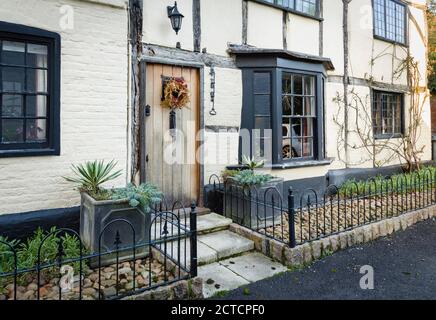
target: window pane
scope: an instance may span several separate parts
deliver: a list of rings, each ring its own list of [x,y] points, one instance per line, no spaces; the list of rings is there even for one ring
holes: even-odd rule
[[[2,46],[1,63],[5,64],[20,65],[24,65],[25,63],[25,43],[19,42],[3,41]]]
[[[305,108],[305,115],[310,116],[314,116],[316,115],[315,108],[315,98],[313,97],[306,97],[304,98]]]
[[[313,136],[313,119],[309,118],[307,118],[302,120],[303,125],[302,130],[302,136],[307,136],[305,137],[312,136]]]
[[[26,64],[27,66],[43,68],[47,68],[47,54],[48,50],[47,46],[44,45],[32,44],[29,43],[27,46],[27,51]]]
[[[299,115],[299,116],[303,115],[303,102],[304,98],[300,96],[296,96],[294,97],[293,98],[293,115]]]
[[[26,116],[29,117],[46,117],[47,113],[47,97],[42,95],[30,95],[26,97]]]
[[[288,73],[283,73],[282,86],[282,90],[283,94],[291,94],[292,92],[292,75]]]
[[[314,87],[315,80],[314,82],[315,78],[313,77],[304,77],[304,95],[314,95],[315,93],[315,85]]]
[[[405,10],[404,6],[397,4],[396,5],[396,41],[403,43],[405,42],[405,25],[404,27],[405,21]]]
[[[302,154],[303,157],[312,157],[313,155],[313,139],[311,138],[305,138],[301,140],[302,142],[303,149]]]
[[[291,115],[292,113],[292,97],[290,96],[283,96],[283,104],[282,102],[283,108],[283,115]]]
[[[47,72],[46,70],[36,69],[28,69],[27,72],[27,90],[30,92],[47,92]]]
[[[10,95],[4,94],[2,97],[2,111],[1,113],[3,117],[22,117],[23,115],[23,97],[20,95]]]
[[[284,160],[289,160],[293,158],[293,154],[291,144],[291,140],[289,139],[285,139],[283,140],[282,151],[282,156]]]
[[[27,120],[26,121],[26,142],[42,142],[46,141],[46,120],[44,119],[29,119]]]
[[[316,15],[316,0],[296,0],[296,10],[310,15]]]
[[[22,143],[23,141],[23,120],[7,119],[3,119],[2,122],[2,143]]]
[[[303,77],[298,75],[294,75],[293,78],[293,94],[303,95]]]
[[[395,35],[395,3],[392,1],[386,1],[386,37],[391,40],[396,40]]]
[[[24,81],[25,83],[25,73],[24,68],[8,67],[3,67],[2,70],[2,85],[3,91],[8,91],[23,92],[25,88]]]
[[[291,119],[289,118],[283,118],[282,125],[282,136],[285,137],[291,137]]]
[[[292,129],[291,131],[292,137],[301,137],[302,135],[302,119],[292,119]]]
[[[385,25],[384,4],[384,0],[374,0],[374,7],[375,27],[375,34],[382,37],[385,37]]]
[[[302,140],[300,139],[292,139],[291,142],[291,153],[293,158],[301,158],[302,156]]]

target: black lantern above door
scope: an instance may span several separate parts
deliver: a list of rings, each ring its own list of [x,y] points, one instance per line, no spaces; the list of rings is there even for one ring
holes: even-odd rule
[[[175,1],[174,6],[167,6],[168,16],[170,19],[173,30],[178,34],[179,30],[180,31],[182,24],[182,19],[185,17],[179,11],[177,5],[177,1]]]

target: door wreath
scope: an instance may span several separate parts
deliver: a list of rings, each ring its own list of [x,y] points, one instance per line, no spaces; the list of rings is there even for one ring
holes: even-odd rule
[[[189,104],[190,100],[188,85],[184,79],[184,78],[169,77],[163,79],[163,94],[161,104],[162,107],[171,109],[169,123],[172,136],[176,127],[176,115],[175,110],[185,108]]]

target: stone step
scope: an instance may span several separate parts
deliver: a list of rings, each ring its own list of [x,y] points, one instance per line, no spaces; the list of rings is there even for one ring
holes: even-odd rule
[[[227,230],[225,230],[198,236],[197,240],[197,259],[198,265],[203,265],[208,264],[230,257],[246,252],[254,250],[254,242]],[[180,241],[180,263],[188,268],[190,264],[189,258],[190,256],[190,239],[185,239]],[[179,245],[178,241],[175,241],[167,244],[167,254],[177,261],[179,253],[178,251]],[[164,250],[162,246],[160,250]]]
[[[173,211],[177,216],[178,214],[181,220],[182,220],[186,217],[187,221],[188,220],[191,212],[191,208],[189,207],[187,208],[176,209]],[[201,216],[206,215],[211,213],[211,210],[207,208],[201,207],[197,207],[196,209],[196,213],[198,217]]]
[[[213,213],[208,214],[202,215],[197,217],[197,231],[199,235],[201,235],[219,231],[228,229],[233,220],[224,217],[220,215]],[[152,239],[159,238],[158,234],[159,235],[162,231],[160,222],[152,225],[151,234]],[[181,227],[182,227],[181,234],[185,233],[183,229],[190,227],[190,219],[180,219]],[[168,225],[169,232],[168,236],[174,235],[178,235],[177,225],[172,225]],[[156,230],[156,238],[155,235],[155,228]]]
[[[225,230],[229,228],[230,224],[232,224],[232,220],[221,215],[214,213],[210,213],[205,215],[199,216],[197,219],[197,230],[198,234],[206,234],[215,232]],[[188,220],[187,225],[189,229],[190,224]]]
[[[224,230],[226,231],[221,231],[204,235],[198,237],[198,241],[204,244],[210,248],[217,252],[217,260],[221,260],[225,258],[240,254],[241,253],[249,251],[254,250],[254,242],[248,239],[228,230]]]
[[[250,283],[271,277],[280,273],[287,271],[287,268],[279,263],[272,260],[260,253],[254,252],[231,258],[211,264],[198,267],[198,276],[203,278],[203,292],[205,299],[214,296],[217,292],[232,290]]]

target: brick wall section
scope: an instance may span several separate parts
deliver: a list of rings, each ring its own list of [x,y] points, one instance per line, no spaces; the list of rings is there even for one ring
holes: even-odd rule
[[[403,230],[419,222],[436,217],[436,206],[432,206],[427,208],[404,214],[403,215],[353,229],[340,234],[331,236],[292,248],[282,243],[259,234],[251,230],[236,224],[230,225],[230,230],[254,241],[256,250],[261,252],[267,256],[284,264],[289,267],[297,267],[309,264],[325,255],[357,245],[375,240],[381,237],[384,237],[398,231]]]
[[[85,160],[102,159],[114,159],[118,161],[118,168],[125,171],[127,154],[127,111],[128,99],[127,12],[123,0],[110,0],[106,6],[105,0],[93,1],[64,0],[60,1],[44,0],[2,0],[0,11],[0,20],[40,28],[59,33],[62,41],[61,70],[61,156],[12,158],[0,158],[0,214],[5,214],[55,208],[78,206],[80,202],[79,194],[61,177],[70,174],[70,163],[80,163]],[[74,30],[62,30],[59,23],[62,16],[60,9],[64,5],[72,6],[74,14]],[[126,183],[126,175],[114,183],[120,185]]]

